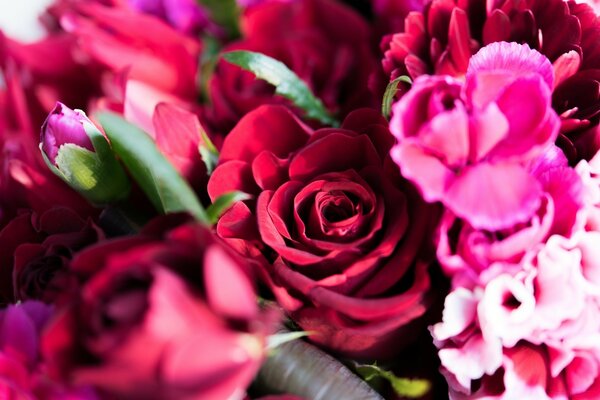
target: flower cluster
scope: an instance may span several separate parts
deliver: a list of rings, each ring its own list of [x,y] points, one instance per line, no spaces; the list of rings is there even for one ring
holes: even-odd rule
[[[600,399],[600,7],[596,1],[548,0],[52,0],[31,28],[45,34],[34,42],[19,37],[0,20],[0,397],[23,399],[233,399],[296,400],[316,398]]]

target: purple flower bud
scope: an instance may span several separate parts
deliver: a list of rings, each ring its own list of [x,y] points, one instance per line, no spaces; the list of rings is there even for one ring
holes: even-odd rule
[[[91,141],[82,124],[86,121],[91,123],[84,113],[80,111],[70,109],[58,101],[56,105],[47,118],[42,126],[41,135],[42,150],[54,165],[60,147],[65,144],[71,143],[89,150],[94,151]]]

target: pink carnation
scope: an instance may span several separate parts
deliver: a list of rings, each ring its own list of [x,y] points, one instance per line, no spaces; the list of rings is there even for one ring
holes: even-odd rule
[[[579,228],[578,220],[583,203],[583,186],[581,178],[573,168],[568,167],[566,158],[560,149],[553,146],[544,155],[528,165],[527,170],[538,182],[542,190],[542,203],[529,220],[504,229],[491,231],[475,228],[463,219],[457,218],[451,211],[446,211],[440,224],[437,254],[438,258],[446,273],[450,275],[461,273],[476,281],[479,274],[496,264],[503,263],[502,268],[509,268],[507,264],[519,265],[527,251],[545,242],[548,237],[555,234],[569,236]]]
[[[579,231],[569,239],[558,235],[552,236],[545,245],[527,255],[517,272],[507,273],[499,270],[495,277],[490,278],[486,285],[472,288],[456,287],[447,297],[442,321],[431,328],[439,352],[443,372],[449,381],[452,398],[458,399],[479,396],[490,398],[534,398],[538,399],[597,398],[600,393],[600,261],[600,252],[596,246],[600,241],[600,233]]]
[[[499,230],[527,221],[541,205],[543,194],[542,185],[528,172],[525,164],[545,152],[557,136],[560,123],[558,117],[551,107],[552,65],[543,55],[525,45],[502,43],[493,43],[479,51],[471,60],[465,82],[446,76],[426,76],[417,78],[411,90],[393,107],[394,116],[389,126],[399,142],[390,152],[394,160],[400,167],[402,174],[417,185],[428,202],[440,201],[457,216],[464,219],[477,229]]]
[[[600,231],[600,151],[589,162],[585,161],[581,161],[577,166],[576,169],[581,177],[584,184],[584,196],[585,206],[581,213],[582,223],[587,231]]]

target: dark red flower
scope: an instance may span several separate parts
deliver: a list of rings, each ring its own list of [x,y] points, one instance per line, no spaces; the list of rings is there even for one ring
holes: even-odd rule
[[[45,118],[59,98],[71,101],[75,105],[83,107],[96,88],[92,78],[94,74],[92,69],[74,59],[73,50],[75,46],[74,39],[63,33],[53,33],[42,41],[26,45],[11,40],[0,33],[0,73],[3,77],[4,84],[0,89],[0,228],[17,215],[17,210],[24,208],[33,210],[40,214],[54,206],[63,206],[73,209],[80,215],[88,215],[94,213],[86,201],[51,172],[45,164],[38,148],[40,128]]]
[[[313,132],[297,120],[289,110],[280,106],[263,106],[246,115],[224,141],[220,163],[209,181],[209,193],[213,199],[230,190],[240,190],[256,195],[256,203],[238,203],[220,219],[216,231],[242,252],[257,256],[259,249],[269,261],[265,276],[280,303],[303,329],[315,332],[311,337],[313,341],[337,352],[356,357],[390,357],[412,339],[433,300],[427,262],[420,258],[436,216],[436,209],[425,205],[413,187],[397,175],[391,167],[388,153],[393,141],[384,119],[375,110],[361,109],[350,114],[340,129],[321,129]]]
[[[258,309],[256,297],[242,262],[205,229],[192,223],[166,231],[172,221],[159,220],[157,225],[152,225],[138,235],[103,242],[79,253],[72,262],[71,269],[81,279],[81,289],[58,309],[56,318],[51,322],[42,339],[42,348],[53,376],[94,387],[113,398],[142,399],[227,399],[234,394],[241,395],[255,374],[264,355],[265,335],[271,324]]]
[[[581,136],[587,137],[597,133],[585,133],[589,127],[597,125],[600,117],[600,48],[597,44],[600,40],[600,23],[592,8],[585,4],[578,4],[573,1],[553,0],[526,0],[522,1],[502,0],[489,1],[479,0],[432,0],[422,12],[412,12],[405,19],[404,31],[389,36],[383,40],[382,47],[385,53],[383,64],[384,70],[392,79],[401,75],[408,75],[413,79],[424,74],[446,74],[458,77],[464,76],[470,57],[481,47],[493,42],[503,41],[523,43],[541,52],[553,63],[555,76],[553,96],[553,107],[562,118],[562,134],[558,142],[572,161],[582,158],[583,148],[590,140],[579,142]]]
[[[355,108],[373,104],[368,87],[369,74],[377,62],[370,48],[370,31],[366,21],[350,8],[329,0],[302,0],[293,2],[275,2],[258,5],[247,10],[241,17],[243,39],[230,45],[227,50],[240,49],[261,52],[283,62],[307,84],[332,112],[343,116]],[[273,87],[262,81],[257,81],[254,75],[224,61],[220,61],[209,83],[212,106],[208,116],[215,131],[224,134],[228,133],[243,115],[262,104],[289,103],[274,95]]]
[[[64,290],[68,288],[69,280],[67,266],[73,254],[83,248],[104,238],[104,234],[88,218],[87,222],[69,208],[53,208],[39,215],[32,212],[25,212],[13,219],[0,232],[0,265],[1,283],[0,300],[4,303],[34,299],[52,302]]]

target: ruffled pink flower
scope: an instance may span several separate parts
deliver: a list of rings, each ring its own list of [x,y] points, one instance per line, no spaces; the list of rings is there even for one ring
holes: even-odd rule
[[[550,106],[550,88],[552,84],[552,65],[541,54],[523,45],[496,43],[485,48],[472,58],[465,83],[446,76],[424,76],[415,81],[412,90],[393,107],[394,115],[389,127],[400,143],[392,149],[392,157],[399,166],[403,175],[417,185],[428,202],[440,201],[457,216],[467,220],[474,228],[492,230],[503,229],[528,220],[540,206],[543,192],[540,184],[527,170],[524,164],[542,154],[557,137],[559,126],[559,118]]]
[[[548,152],[528,166],[528,171],[536,178],[542,189],[542,200],[540,206],[528,221],[500,230],[492,231],[475,228],[465,221],[455,217],[452,212],[447,211],[443,217],[440,225],[437,252],[438,259],[448,275],[465,274],[465,278],[477,281],[482,272],[498,263],[503,263],[502,268],[509,268],[508,264],[518,265],[529,250],[544,243],[548,237],[555,234],[569,236],[580,227],[580,211],[584,203],[584,192],[582,180],[575,170],[567,166],[567,161],[560,149],[553,147]]]
[[[578,4],[574,1],[554,0],[527,0],[515,2],[511,0],[479,1],[433,0],[428,3],[423,11],[409,13],[405,20],[403,31],[387,37],[381,42],[384,51],[383,68],[392,79],[400,75],[409,75],[413,80],[424,74],[447,74],[460,78],[466,73],[469,59],[481,47],[494,42],[506,41],[526,44],[542,53],[552,62],[556,77],[553,88],[553,106],[562,119],[561,144],[574,150],[582,130],[591,125],[597,125],[600,106],[598,88],[600,60],[598,48],[599,26],[598,18],[589,4]],[[573,156],[577,159],[578,155],[576,150]]]
[[[568,239],[558,235],[552,236],[545,245],[529,253],[516,272],[507,273],[500,269],[483,285],[471,288],[457,286],[447,297],[442,321],[432,327],[431,331],[439,351],[443,372],[449,381],[452,398],[460,399],[487,395],[489,399],[501,398],[579,399],[596,398],[600,393],[600,267],[600,253],[596,246],[600,241],[600,233],[580,231]]]
[[[575,168],[581,177],[584,184],[584,191],[585,205],[581,213],[582,223],[586,230],[600,232],[600,151],[589,162],[585,161],[581,161]]]

